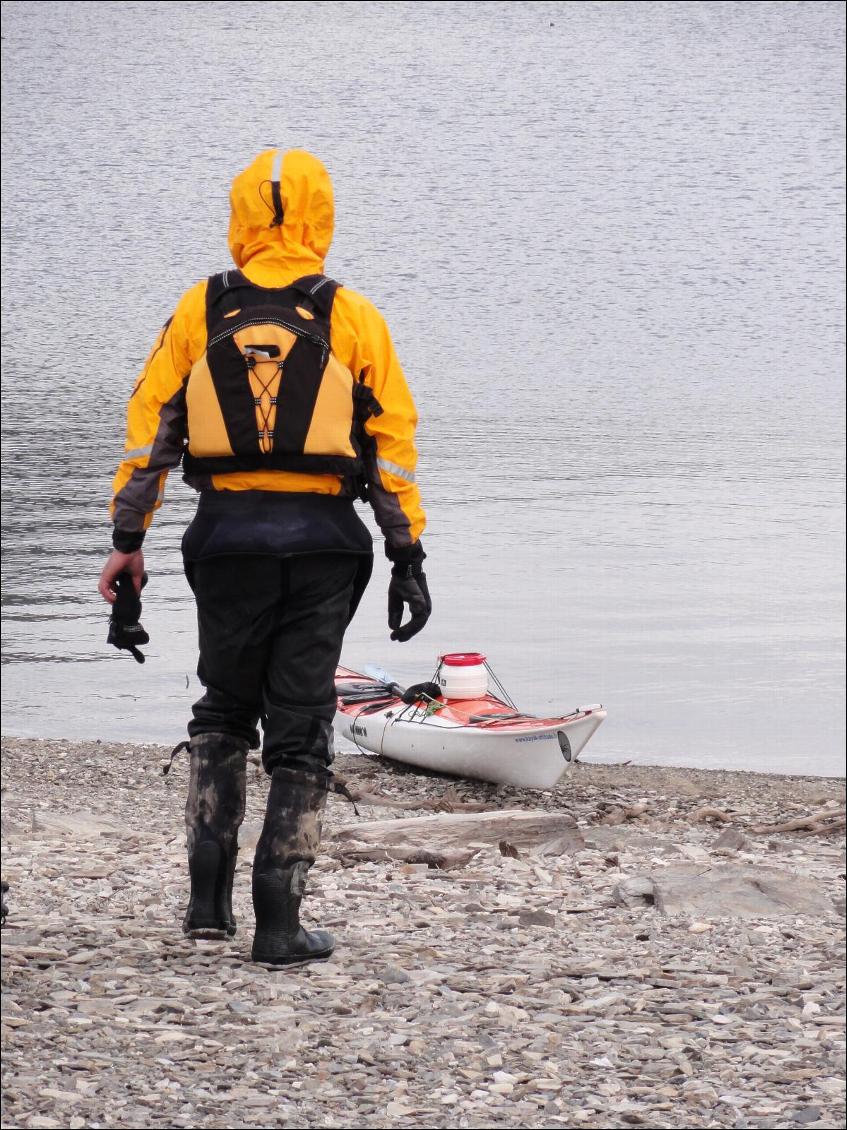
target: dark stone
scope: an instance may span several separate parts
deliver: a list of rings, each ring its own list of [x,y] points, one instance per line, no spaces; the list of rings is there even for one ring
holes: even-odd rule
[[[521,911],[518,916],[518,921],[521,926],[536,926],[555,927],[556,923],[556,916],[548,912],[542,911]]]
[[[790,1113],[789,1117],[799,1125],[809,1125],[817,1122],[822,1118],[823,1112],[820,1107],[810,1106]]]

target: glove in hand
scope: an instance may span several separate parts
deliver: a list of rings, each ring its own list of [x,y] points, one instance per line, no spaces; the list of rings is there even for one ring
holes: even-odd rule
[[[129,573],[123,572],[115,579],[116,599],[112,607],[107,643],[117,648],[129,650],[138,663],[145,663],[145,657],[138,647],[149,642],[149,636],[139,621],[142,607],[140,596],[136,591],[133,579]],[[148,577],[145,571],[142,578],[142,588],[146,585]]]
[[[404,565],[394,564],[388,594],[388,623],[391,630],[390,639],[405,642],[422,630],[432,612],[432,604],[425,575],[420,565]],[[405,625],[401,624],[405,605],[408,605],[411,618]]]

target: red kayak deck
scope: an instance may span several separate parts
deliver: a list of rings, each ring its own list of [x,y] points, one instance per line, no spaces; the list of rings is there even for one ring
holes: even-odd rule
[[[442,695],[432,701],[442,704],[437,711],[439,718],[454,722],[459,725],[501,730],[506,729],[519,731],[527,729],[535,729],[541,726],[554,726],[574,716],[572,715],[546,717],[530,716],[517,711],[510,705],[492,695],[488,694],[480,698],[447,701]],[[373,678],[339,666],[336,671],[336,684],[353,679],[357,685],[372,683],[375,692],[373,701],[388,707],[392,701],[401,704],[403,700],[386,698],[383,685]],[[339,695],[338,710],[351,716],[358,714],[367,703],[366,697],[353,704],[344,705]],[[410,709],[405,703],[401,708]]]

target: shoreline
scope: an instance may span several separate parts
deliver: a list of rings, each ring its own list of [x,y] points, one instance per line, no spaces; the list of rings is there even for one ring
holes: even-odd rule
[[[236,878],[237,935],[230,943],[191,942],[179,931],[187,890],[182,816],[188,772],[184,755],[162,776],[170,746],[26,738],[3,738],[3,879],[11,883],[3,942],[4,1127],[321,1127],[729,1127],[834,1126],[843,1121],[844,893],[843,779],[718,769],[579,762],[556,788],[539,793],[432,774],[359,754],[340,753],[333,768],[354,794],[359,814],[339,795],[330,796],[322,851],[310,877],[303,921],[330,927],[339,943],[331,961],[275,972],[251,963],[250,858],[261,826],[267,782],[259,765],[248,766],[248,803]],[[812,827],[778,830],[813,816]]]
[[[748,774],[770,778],[841,782],[845,780],[845,772],[819,773],[800,773],[775,769],[735,768],[713,765],[692,765],[676,762],[643,760],[638,754],[631,758],[623,757],[613,760],[594,760],[595,755],[589,750],[586,756],[578,757],[579,767],[614,768],[627,767],[663,771]],[[63,744],[76,746],[101,745],[132,747],[142,749],[167,749],[169,753],[172,746],[161,742],[129,738],[123,739],[57,736],[53,737],[6,731],[0,735],[1,742],[22,742]],[[336,751],[340,756],[376,756],[357,750],[350,742],[335,733]],[[402,768],[402,763],[393,763],[397,768]],[[388,764],[391,759],[384,759]]]

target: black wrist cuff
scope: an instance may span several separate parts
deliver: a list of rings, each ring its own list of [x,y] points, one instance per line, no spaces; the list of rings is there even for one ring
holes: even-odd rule
[[[409,545],[401,546],[390,546],[386,540],[385,547],[385,556],[396,565],[405,566],[421,566],[426,557],[421,543],[419,540]]]
[[[418,579],[424,576],[423,568],[421,564],[409,564],[393,563],[391,570],[391,576],[397,578],[413,577]]]
[[[129,554],[139,550],[142,546],[145,536],[145,531],[126,531],[114,526],[112,538],[113,547],[120,552]]]

